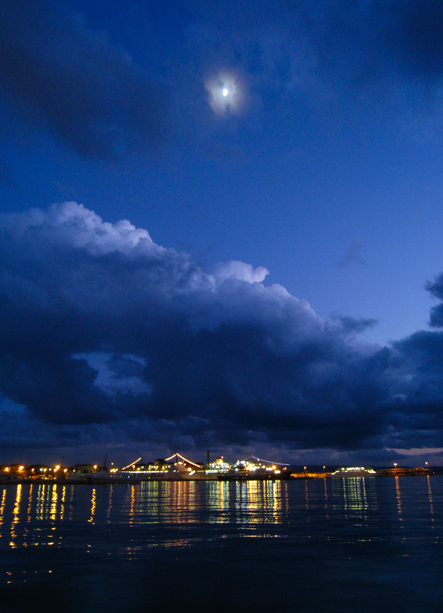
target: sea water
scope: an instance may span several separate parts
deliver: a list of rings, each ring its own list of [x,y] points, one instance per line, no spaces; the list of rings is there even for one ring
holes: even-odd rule
[[[98,485],[24,484],[0,486],[0,611],[94,612],[203,611],[254,612],[443,613],[443,575],[442,542],[443,514],[443,476],[413,477],[325,479],[290,481],[202,482],[146,482],[136,485]]]

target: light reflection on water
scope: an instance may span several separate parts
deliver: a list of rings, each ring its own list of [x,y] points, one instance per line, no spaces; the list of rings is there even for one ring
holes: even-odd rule
[[[153,602],[160,602],[160,592],[173,605],[178,595],[171,594],[164,574],[166,565],[179,571],[177,581],[190,586],[202,575],[209,587],[200,589],[200,597],[210,599],[211,586],[219,575],[227,585],[249,593],[255,604],[255,610],[298,610],[286,605],[293,588],[303,592],[304,611],[316,610],[327,611],[388,611],[388,598],[377,604],[374,594],[383,595],[387,586],[396,592],[402,603],[402,611],[439,611],[436,602],[443,596],[439,578],[442,572],[441,552],[443,493],[443,477],[429,477],[368,479],[361,478],[308,480],[297,482],[273,481],[147,482],[136,485],[94,485],[28,484],[0,486],[0,563],[2,586],[19,587],[29,583],[35,590],[46,581],[55,581],[69,591],[71,577],[95,577],[97,585],[107,577],[111,584],[96,597],[103,600],[103,611],[132,610],[115,595],[114,581],[133,590],[137,605],[146,597],[146,588],[132,585],[149,570]],[[347,581],[353,589],[363,590],[358,608],[343,590]],[[241,609],[235,597],[224,594],[231,610],[249,610],[244,601]],[[262,578],[270,572],[278,577],[279,593]],[[86,603],[81,601],[82,610],[100,610]]]
[[[97,486],[49,484],[5,486],[0,490],[0,538],[3,546],[8,533],[10,547],[22,547],[31,544],[46,544],[44,535],[49,527],[62,530],[63,524],[72,522],[76,525],[95,524],[175,527],[179,530],[188,529],[193,525],[219,527],[224,525],[239,536],[248,537],[257,532],[262,536],[287,537],[289,528],[296,519],[298,527],[303,524],[305,535],[309,533],[309,523],[322,521],[326,527],[331,519],[347,523],[352,527],[368,527],[377,515],[379,504],[376,479],[361,478],[309,481],[298,483],[275,481],[145,482],[138,485],[101,485]],[[409,511],[403,508],[401,485],[425,485],[427,504],[424,497],[406,502],[415,507],[419,499],[421,503],[419,511],[427,517],[422,519],[434,532],[437,528],[431,484],[432,477],[412,481],[399,478],[380,482],[390,486],[391,522],[395,515],[402,531],[403,515]],[[221,529],[208,531],[219,539]],[[158,546],[160,541],[156,537],[154,545]],[[383,508],[384,516],[388,509]]]

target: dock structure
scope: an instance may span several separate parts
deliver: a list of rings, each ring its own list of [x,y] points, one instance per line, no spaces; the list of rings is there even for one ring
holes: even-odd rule
[[[289,464],[268,461],[252,456],[242,460],[238,460],[233,465],[224,461],[223,457],[218,458],[213,462],[205,464],[193,462],[178,452],[165,459],[159,459],[151,463],[143,463],[140,458],[122,469],[122,474],[135,474],[142,480],[190,480],[194,481],[205,480],[243,480],[284,479],[290,477],[290,468]]]
[[[414,468],[397,466],[374,469],[362,466],[331,468],[327,469],[325,465],[311,468],[304,466],[296,467],[288,464],[266,460],[250,455],[246,458],[232,463],[226,462],[222,455],[211,462],[207,452],[207,463],[195,462],[177,452],[164,459],[157,459],[152,462],[144,462],[140,457],[120,469],[113,464],[108,468],[105,461],[103,467],[96,464],[77,464],[68,468],[61,463],[51,466],[40,464],[10,464],[0,465],[0,485],[8,484],[34,482],[42,483],[50,481],[63,484],[92,483],[123,483],[134,484],[143,481],[231,481],[263,480],[290,480],[337,478],[397,477],[427,476],[443,474],[443,467],[418,467]]]

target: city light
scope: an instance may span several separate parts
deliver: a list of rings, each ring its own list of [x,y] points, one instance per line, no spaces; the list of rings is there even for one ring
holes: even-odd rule
[[[392,462],[391,468],[385,467],[375,469],[363,466],[344,467],[326,472],[326,465],[322,465],[323,470],[311,467],[308,473],[308,465],[296,469],[287,464],[264,460],[251,455],[233,463],[226,462],[221,455],[212,462],[197,463],[176,452],[167,458],[144,463],[141,458],[121,469],[110,464],[111,468],[101,467],[97,464],[77,464],[69,468],[63,467],[63,463],[50,467],[40,464],[26,465],[20,464],[0,465],[0,475],[3,474],[2,482],[40,482],[54,481],[66,483],[127,483],[136,484],[142,481],[158,481],[239,480],[256,480],[309,479],[331,477],[381,477],[405,475],[422,475],[439,474],[429,467],[429,462],[425,461],[420,468],[399,467],[398,462]]]

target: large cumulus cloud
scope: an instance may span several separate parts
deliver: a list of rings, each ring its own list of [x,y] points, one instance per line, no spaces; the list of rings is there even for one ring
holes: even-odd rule
[[[138,424],[134,438],[142,436],[145,442],[159,437],[197,447],[270,444],[298,448],[328,447],[343,450],[436,445],[442,426],[442,394],[443,348],[440,333],[424,332],[384,348],[364,344],[357,335],[374,321],[346,317],[323,320],[307,304],[292,296],[280,285],[264,285],[268,270],[238,262],[221,263],[212,270],[204,270],[186,253],[164,248],[154,243],[146,230],[134,228],[127,220],[110,225],[84,206],[69,202],[49,208],[0,217],[0,392],[12,401],[27,408],[28,414],[54,425],[76,428],[80,425],[106,425],[117,433],[126,424]]]

